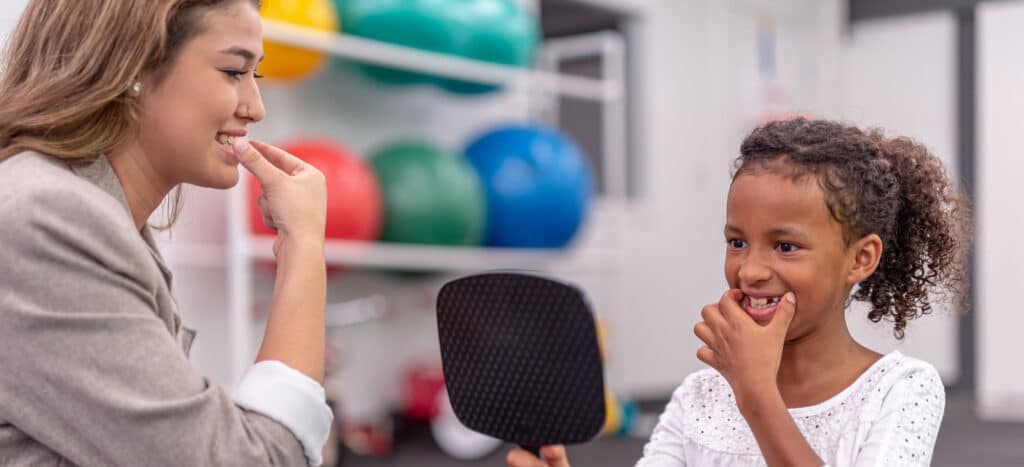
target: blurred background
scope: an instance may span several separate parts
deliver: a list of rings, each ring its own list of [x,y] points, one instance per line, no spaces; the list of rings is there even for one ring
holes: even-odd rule
[[[943,307],[908,327],[906,340],[897,342],[887,324],[872,325],[857,305],[847,317],[857,338],[881,353],[896,349],[935,364],[948,388],[948,405],[933,465],[1024,465],[1024,365],[1017,288],[1024,284],[1024,221],[1019,207],[1024,169],[1018,138],[1024,134],[1024,1],[903,0],[263,0],[266,59],[260,67],[267,119],[253,128],[252,137],[278,144],[321,168],[328,177],[329,353],[327,391],[337,417],[324,465],[502,465],[507,446],[470,432],[453,418],[445,397],[433,306],[439,286],[453,277],[491,268],[535,269],[579,284],[591,299],[604,347],[608,409],[606,430],[595,442],[569,448],[575,466],[632,465],[672,391],[685,375],[701,368],[691,330],[703,304],[716,300],[724,287],[722,229],[730,164],[744,135],[760,122],[799,115],[836,119],[914,137],[941,157],[975,202],[977,239],[972,256],[971,311]],[[199,330],[191,358],[210,379],[230,388],[255,354],[273,282],[272,235],[253,214],[260,187],[248,179],[229,192],[187,187],[182,220],[160,243],[175,272],[175,291],[186,324]],[[0,41],[9,32],[28,0],[1,0]]]

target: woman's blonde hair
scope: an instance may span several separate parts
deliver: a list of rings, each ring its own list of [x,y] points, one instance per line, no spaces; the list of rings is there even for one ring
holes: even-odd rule
[[[202,12],[241,1],[248,1],[259,7],[257,0],[32,0],[21,17],[7,44],[0,62],[0,161],[21,151],[35,151],[73,163],[92,160],[121,142],[138,121],[137,100],[127,93],[143,72],[153,71],[158,81],[186,42],[203,31]],[[175,189],[173,205],[169,213],[167,226],[172,225],[180,210],[180,189]]]

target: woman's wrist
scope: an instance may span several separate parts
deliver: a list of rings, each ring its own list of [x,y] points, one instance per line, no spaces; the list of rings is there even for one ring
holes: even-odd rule
[[[323,253],[325,239],[323,235],[309,234],[281,234],[280,243],[281,251],[291,251],[314,252]]]

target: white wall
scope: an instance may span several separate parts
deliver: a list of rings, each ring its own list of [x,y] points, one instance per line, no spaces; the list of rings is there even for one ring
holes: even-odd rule
[[[1020,304],[1020,292],[1024,276],[1024,249],[1017,240],[1024,237],[1024,218],[1020,202],[1024,195],[1024,185],[1020,180],[1024,170],[1024,160],[1020,139],[1024,132],[1024,60],[1020,47],[1024,42],[1024,1],[984,3],[977,11],[977,52],[978,140],[976,169],[977,217],[976,310],[977,326],[977,400],[979,413],[986,418],[1009,420],[1024,420],[1024,367],[1021,363],[1024,346],[1021,331],[1024,327],[1024,316]]]
[[[844,62],[841,85],[843,118],[859,125],[885,128],[889,134],[909,136],[923,143],[936,155],[941,158],[954,177],[956,173],[956,119],[955,108],[956,25],[953,13],[938,13],[859,22],[852,29],[844,44]],[[891,323],[882,322],[875,324],[866,319],[867,307],[859,303],[850,310],[848,318],[854,336],[864,344],[880,352],[897,349],[906,354],[921,358],[935,365],[946,384],[954,383],[959,376],[958,359],[958,314],[947,304],[936,308],[932,315],[909,323],[904,342],[897,342],[893,336]]]
[[[15,26],[21,14],[29,0],[0,0],[0,45],[5,44],[9,35]]]

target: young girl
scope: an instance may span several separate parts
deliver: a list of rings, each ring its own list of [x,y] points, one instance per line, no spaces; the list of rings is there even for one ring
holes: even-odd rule
[[[905,138],[892,138],[833,122],[800,119],[769,123],[753,131],[742,144],[727,201],[725,275],[730,287],[717,303],[705,306],[693,331],[704,343],[696,357],[712,367],[689,375],[675,391],[637,466],[877,466],[929,465],[944,409],[944,388],[933,366],[895,351],[883,356],[855,342],[845,321],[849,297],[869,303],[868,320],[892,322],[896,338],[902,339],[907,322],[931,311],[931,298],[943,295],[960,297],[969,232],[965,202],[937,159],[922,146]],[[508,455],[509,466],[569,466],[563,448],[554,445],[543,450],[546,464],[521,449]]]

